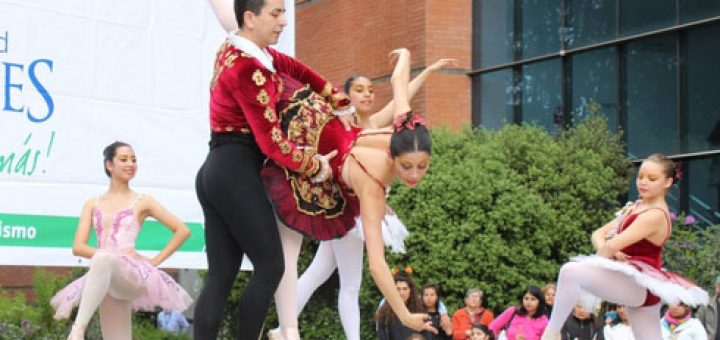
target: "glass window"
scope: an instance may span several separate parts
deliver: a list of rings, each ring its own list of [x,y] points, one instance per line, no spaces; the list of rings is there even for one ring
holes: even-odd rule
[[[522,20],[522,25],[521,32],[517,33],[520,39],[521,59],[557,52],[562,48],[560,36],[560,1],[536,0],[521,0],[519,10]]]
[[[692,152],[713,149],[720,149],[720,99],[717,88],[717,81],[720,74],[720,39],[720,25],[715,25],[688,30],[686,47],[687,93],[687,134],[685,134],[687,149],[682,152]]]
[[[720,157],[715,157],[708,159],[693,160],[688,162],[688,173],[686,174],[689,179],[687,182],[690,200],[688,213],[693,215],[701,224],[720,224]]]
[[[720,15],[720,1],[716,0],[692,0],[688,1],[680,1],[680,19],[681,23],[698,20]]]
[[[506,70],[497,71],[476,76],[474,80],[474,84],[480,84],[480,89],[475,89],[474,93],[480,93],[480,117],[474,121],[489,129],[498,129],[507,123],[513,123],[513,93],[518,90],[512,83],[512,69],[504,69]]]
[[[564,124],[563,117],[561,89],[561,67],[560,58],[546,61],[523,65],[522,70],[522,79],[520,85],[522,92],[522,121],[537,124],[546,128],[549,132],[554,133],[562,130]]]
[[[653,30],[675,25],[676,11],[676,0],[661,0],[645,1],[627,0],[625,1],[620,1],[620,30],[622,36],[626,36]]]
[[[618,131],[617,70],[616,55],[617,51],[615,47],[605,48],[606,49],[595,50],[574,55],[571,60],[572,66],[572,113],[574,124],[591,115],[601,115],[607,118],[609,127],[613,131]]]
[[[474,32],[475,41],[474,42],[475,56],[479,55],[480,60],[474,62],[473,68],[486,67],[507,63],[513,61],[513,2],[504,0],[476,0],[474,4],[475,11],[479,10],[480,32]],[[478,18],[477,14],[474,18]]]
[[[584,46],[590,44],[613,39],[616,35],[616,0],[567,0],[567,10],[566,27],[561,30],[564,41],[568,49]]]
[[[679,152],[677,117],[677,68],[675,34],[650,38],[628,44],[625,58],[626,65],[625,80],[625,103],[627,111],[627,126],[625,130],[627,135],[628,151],[632,158],[643,158],[655,152],[661,152],[665,154],[673,154]]]

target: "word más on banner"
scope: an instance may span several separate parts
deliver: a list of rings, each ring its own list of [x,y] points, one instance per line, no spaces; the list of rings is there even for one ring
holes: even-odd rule
[[[55,137],[55,131],[52,131],[46,147],[42,148],[34,148],[31,143],[33,133],[29,133],[25,138],[20,150],[4,154],[0,150],[0,175],[5,171],[9,174],[16,174],[26,176],[32,176],[37,170],[38,159],[43,156],[48,157],[49,158]],[[45,173],[44,169],[40,172]]]
[[[3,97],[2,111],[13,113],[25,113],[29,121],[36,123],[40,123],[44,122],[50,118],[54,111],[54,101],[38,76],[44,73],[52,72],[53,66],[53,61],[48,59],[37,59],[26,63],[20,63],[2,60],[1,62],[4,75],[0,81],[0,88],[2,88]],[[23,97],[23,91],[32,91],[34,90],[42,97],[45,107],[39,108],[31,107],[21,102]],[[9,49],[9,32],[5,31],[4,36],[0,36],[0,53],[8,53]]]

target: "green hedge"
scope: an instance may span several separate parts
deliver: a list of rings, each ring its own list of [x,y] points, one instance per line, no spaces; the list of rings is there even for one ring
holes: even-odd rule
[[[673,222],[673,233],[671,238],[667,243],[664,249],[664,266],[670,271],[678,273],[697,282],[698,285],[707,289],[713,296],[714,292],[715,279],[720,273],[720,265],[717,261],[720,257],[720,225],[710,226],[699,226],[694,223],[690,224],[685,224],[682,216]]]
[[[12,295],[0,289],[0,339],[65,340],[72,324],[69,320],[53,320],[54,310],[50,304],[50,300],[55,293],[61,289],[68,283],[86,272],[84,268],[75,268],[70,276],[56,276],[41,269],[36,271],[33,278],[34,290],[36,297],[34,303],[29,303],[23,293]],[[190,339],[189,335],[178,335],[165,332],[158,329],[149,320],[152,313],[133,313],[133,340],[179,340]],[[88,326],[85,337],[92,340],[101,339],[99,320],[96,313]],[[77,308],[69,319],[74,320]]]

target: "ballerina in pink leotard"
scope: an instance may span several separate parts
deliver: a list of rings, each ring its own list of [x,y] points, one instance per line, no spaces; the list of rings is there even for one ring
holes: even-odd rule
[[[54,296],[51,303],[56,310],[55,319],[67,318],[74,307],[80,305],[69,339],[83,339],[85,328],[95,311],[99,307],[102,334],[104,339],[131,339],[131,310],[154,310],[156,306],[168,309],[184,310],[192,303],[191,298],[170,276],[156,267],[177,250],[190,234],[188,227],[150,196],[137,193],[130,189],[129,182],[135,175],[137,168],[134,152],[128,144],[116,141],[104,150],[106,174],[111,178],[109,190],[101,196],[89,199],[84,206],[74,240],[73,254],[91,259],[89,271],[85,275],[71,283]],[[174,234],[164,249],[150,260],[135,251],[135,241],[145,218],[151,216],[168,227]],[[97,238],[97,249],[87,244],[91,229],[95,231]]]

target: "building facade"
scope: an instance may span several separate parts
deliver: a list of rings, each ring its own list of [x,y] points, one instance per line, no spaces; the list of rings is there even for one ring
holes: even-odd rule
[[[444,70],[432,75],[411,103],[414,110],[428,117],[431,124],[442,125],[458,128],[471,123],[471,80],[466,73],[470,69],[472,21],[472,2],[467,0],[368,0],[364,1],[328,0],[297,0],[296,5],[296,57],[330,79],[335,85],[340,86],[350,75],[364,75],[374,81],[376,90],[376,106],[378,110],[387,103],[391,96],[389,79],[392,71],[388,55],[391,50],[402,47],[408,48],[411,53],[413,74],[417,74],[426,66],[441,58],[454,58],[459,60],[461,68],[457,70]]]
[[[674,0],[638,1],[624,0],[406,0],[381,1],[297,0],[296,5],[296,34],[297,57],[320,71],[338,85],[351,74],[365,74],[377,83],[378,107],[388,101],[391,66],[387,63],[387,54],[392,48],[407,47],[413,54],[413,68],[415,73],[438,58],[448,57],[460,59],[461,70],[434,75],[412,103],[414,108],[428,115],[432,124],[457,128],[470,124],[495,129],[510,123],[531,123],[541,125],[552,134],[571,127],[591,115],[603,115],[613,131],[622,132],[630,159],[641,159],[657,151],[678,158],[682,163],[683,181],[671,191],[669,203],[672,209],[694,215],[702,224],[720,223],[720,94],[715,84],[720,72],[720,0]],[[638,197],[633,185],[629,197]]]
[[[683,181],[670,192],[671,209],[694,215],[702,223],[720,224],[720,152],[720,95],[715,84],[720,74],[720,0],[676,1],[672,0],[640,1],[614,0],[473,0],[473,55],[471,76],[473,89],[472,123],[494,129],[508,123],[536,123],[553,133],[572,126],[591,114],[604,116],[613,130],[622,132],[630,159],[641,159],[658,152],[677,157],[682,163]],[[632,187],[630,197],[638,196]]]

